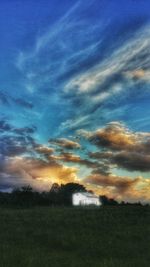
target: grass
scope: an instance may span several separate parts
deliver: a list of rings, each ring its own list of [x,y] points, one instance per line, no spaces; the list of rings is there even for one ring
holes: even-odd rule
[[[0,267],[77,267],[141,267],[148,267],[150,260],[150,207],[131,206],[121,207],[103,207],[99,209],[60,208],[42,208],[16,209],[0,208]]]

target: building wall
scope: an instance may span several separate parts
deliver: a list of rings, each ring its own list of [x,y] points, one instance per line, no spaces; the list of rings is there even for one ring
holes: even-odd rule
[[[97,205],[97,206],[101,205],[101,204],[98,197],[92,198],[85,196],[81,194],[73,194],[72,199],[72,203],[74,206],[83,205],[83,206],[86,205],[90,205],[94,204],[92,205]]]

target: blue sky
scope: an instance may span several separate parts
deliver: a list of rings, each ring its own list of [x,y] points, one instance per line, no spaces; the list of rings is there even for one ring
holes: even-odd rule
[[[0,31],[1,35],[0,50],[0,133],[1,159],[0,186],[1,190],[7,190],[30,183],[36,190],[47,190],[53,182],[64,183],[72,181],[84,183],[89,188],[100,194],[105,194],[120,200],[149,202],[150,178],[150,157],[149,153],[150,135],[150,111],[149,106],[150,100],[150,17],[149,13],[150,5],[149,1],[109,1],[105,0],[77,1],[30,1],[6,1],[0,2]]]

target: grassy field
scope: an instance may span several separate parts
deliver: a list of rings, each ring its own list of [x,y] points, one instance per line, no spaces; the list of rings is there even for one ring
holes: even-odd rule
[[[125,207],[103,207],[99,209],[54,208],[48,208],[12,209],[0,208],[0,267],[80,267],[146,267],[150,266],[150,207],[127,206]]]

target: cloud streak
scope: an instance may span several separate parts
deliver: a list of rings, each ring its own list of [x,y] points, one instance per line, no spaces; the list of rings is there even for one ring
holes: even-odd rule
[[[77,149],[81,148],[80,144],[77,142],[70,140],[66,138],[61,138],[59,139],[49,139],[49,143],[56,146],[61,147],[65,149],[69,149],[69,150],[73,149]]]

